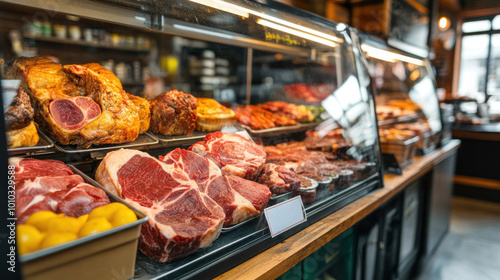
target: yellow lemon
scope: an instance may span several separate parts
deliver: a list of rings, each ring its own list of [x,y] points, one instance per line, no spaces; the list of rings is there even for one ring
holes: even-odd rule
[[[113,228],[112,227],[112,225],[106,218],[102,217],[97,217],[99,218],[90,219],[83,225],[79,232],[79,237],[82,237],[93,234]]]
[[[80,224],[80,229],[82,225],[83,227],[83,225],[88,219],[89,214],[84,214],[86,215],[82,215],[77,218],[77,219]]]
[[[25,224],[16,226],[17,241],[19,254],[23,255],[24,254],[38,250],[40,248],[40,244],[43,238],[43,234],[38,231],[34,226]]]
[[[54,246],[60,244],[68,242],[77,239],[78,237],[75,233],[67,232],[49,232],[43,239],[40,245],[41,249]]]
[[[26,224],[31,225],[35,227],[40,230],[42,229],[39,227],[43,227],[45,222],[49,219],[59,216],[64,216],[64,214],[57,214],[51,211],[40,211],[35,213],[30,216],[29,217],[25,223]]]
[[[94,219],[96,218],[103,217],[109,220],[111,219],[111,217],[116,210],[121,209],[127,209],[127,208],[124,204],[116,202],[114,202],[109,204],[98,207],[94,209],[89,213],[88,220]]]
[[[81,223],[76,219],[78,218],[70,217],[59,217],[50,219],[46,222],[47,224],[47,231],[48,233],[57,232],[70,232],[76,234],[78,233],[83,223]]]
[[[64,214],[56,214],[56,216],[46,219],[43,222],[39,223],[37,228],[42,232],[48,232],[54,220],[57,220],[62,219],[65,217]]]
[[[128,208],[123,208],[125,209],[120,209],[116,210],[112,216],[110,221],[113,226],[114,227],[115,227],[132,222],[137,220],[137,218],[136,214],[132,210]]]

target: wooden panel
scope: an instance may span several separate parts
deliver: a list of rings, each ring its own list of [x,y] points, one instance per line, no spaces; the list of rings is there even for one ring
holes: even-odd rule
[[[399,176],[389,174],[384,176],[384,187],[376,190],[346,206],[282,242],[252,258],[244,263],[215,278],[220,280],[225,279],[274,279],[293,267],[302,260],[317,250],[345,230],[349,228],[400,192],[407,186],[430,170],[434,164],[450,156],[459,146],[459,140],[452,140],[442,148],[428,155],[415,158],[414,162],[403,170],[403,175]]]
[[[459,175],[455,175],[454,178],[454,183],[470,186],[474,186],[492,189],[495,189],[500,190],[500,181],[496,180],[481,178],[467,176]]]

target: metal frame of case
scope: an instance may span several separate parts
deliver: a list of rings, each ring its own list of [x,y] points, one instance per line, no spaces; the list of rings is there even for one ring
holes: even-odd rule
[[[375,131],[376,137],[373,147],[377,162],[377,172],[373,176],[334,196],[329,197],[307,208],[308,221],[274,238],[270,234],[263,216],[242,225],[234,230],[223,233],[210,247],[201,249],[189,256],[170,264],[161,264],[155,263],[142,254],[138,253],[135,279],[182,278],[212,278],[239,264],[323,218],[351,202],[382,186],[382,166],[374,104],[373,89],[368,75],[364,58],[356,32],[346,26],[341,27],[327,20],[303,11],[272,1],[253,2],[241,0],[244,5],[260,7],[274,14],[279,14],[292,19],[300,19],[302,24],[309,25],[309,21],[334,30],[337,26],[349,40],[352,48],[353,72],[358,78],[359,88],[368,96],[367,100]],[[240,47],[247,51],[247,102],[251,91],[252,54],[254,49],[315,58],[317,54],[315,50],[271,43],[238,34],[231,34],[226,31],[217,36],[218,29],[206,26],[196,25],[196,29],[189,23],[166,17],[161,7],[125,0],[77,1],[61,4],[57,1],[7,0],[3,2],[17,6],[24,6],[51,12],[74,15],[93,20],[121,25],[125,27],[137,27],[167,34],[174,34],[206,41]],[[59,158],[71,162],[82,160],[90,160],[87,167],[91,171],[104,155],[90,153],[89,157],[77,155],[61,154],[53,151],[36,157],[43,158]],[[169,150],[164,145],[143,147],[152,153]],[[342,71],[337,72],[337,81],[344,81]],[[4,132],[3,122],[1,122],[0,132]],[[0,138],[0,142],[5,148],[4,138]],[[6,149],[1,148],[1,153],[6,155]],[[340,63],[340,53],[336,54]]]

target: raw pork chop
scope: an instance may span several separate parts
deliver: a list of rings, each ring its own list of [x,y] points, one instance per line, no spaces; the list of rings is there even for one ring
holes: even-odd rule
[[[164,157],[160,156],[160,160],[175,167],[183,170],[188,174],[190,178],[196,182],[200,190],[208,195],[224,209],[225,217],[224,225],[233,225],[260,214],[263,209],[266,205],[271,194],[265,186],[234,176],[223,176],[220,169],[213,162],[190,151],[184,150],[178,148],[170,152]],[[240,193],[234,189],[232,182],[238,181],[237,187],[243,186],[249,191]]]
[[[222,208],[206,194],[199,191],[197,184],[183,170],[172,165],[168,165],[152,157],[146,153],[134,150],[123,149],[108,153],[99,166],[96,172],[96,180],[109,190],[115,193],[131,204],[143,211],[149,218],[148,222],[142,225],[139,243],[139,250],[157,262],[170,262],[192,253],[199,248],[208,246],[219,236],[225,216]]]
[[[221,170],[223,175],[234,175],[245,179],[254,180],[260,172],[265,162],[266,154],[263,148],[239,135],[234,133],[213,132],[206,135],[203,142],[199,142],[191,146],[189,149],[198,154],[214,161]]]
[[[16,166],[15,182],[16,184],[16,214],[19,223],[24,223],[29,216],[36,212],[44,210],[52,211],[58,213],[63,213],[67,216],[77,217],[88,213],[95,208],[109,203],[109,199],[103,190],[95,187],[84,182],[82,177],[73,173],[63,162],[55,160],[41,160],[33,159],[11,158],[10,163]]]

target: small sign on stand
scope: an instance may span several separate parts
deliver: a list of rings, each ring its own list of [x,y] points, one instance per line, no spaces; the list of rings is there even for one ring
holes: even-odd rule
[[[267,208],[263,210],[268,223],[272,238],[274,237],[308,220],[305,211],[305,209],[300,196],[298,196],[291,199]]]

